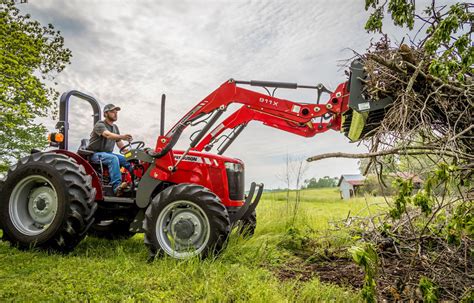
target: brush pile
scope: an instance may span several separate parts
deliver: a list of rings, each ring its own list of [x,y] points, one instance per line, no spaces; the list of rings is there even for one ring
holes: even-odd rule
[[[381,124],[365,135],[362,139],[369,143],[373,151],[398,146],[409,146],[410,153],[419,152],[426,152],[454,157],[460,160],[473,161],[474,115],[474,83],[471,72],[460,75],[447,75],[446,79],[441,79],[431,75],[430,70],[437,67],[432,63],[433,58],[421,49],[402,44],[398,47],[391,47],[389,41],[386,37],[372,45],[368,52],[358,57],[364,64],[367,75],[365,86],[365,99],[370,100],[379,100],[389,96],[395,101],[386,110],[385,116]]]
[[[425,31],[425,35],[416,43],[393,45],[386,36],[371,45],[364,54],[356,54],[355,58],[363,64],[366,77],[362,78],[364,99],[370,102],[380,102],[373,112],[348,111],[351,119],[343,120],[350,126],[361,122],[362,127],[348,127],[349,138],[367,146],[370,152],[363,154],[329,153],[307,158],[308,162],[337,157],[361,159],[362,174],[375,174],[387,205],[380,215],[361,218],[347,218],[342,227],[355,233],[361,240],[352,251],[355,263],[364,266],[365,278],[362,294],[367,301],[373,301],[375,297],[380,301],[474,302],[474,151],[474,51],[472,40],[474,15],[472,2],[437,6],[434,0],[429,8],[419,15],[414,6],[414,1],[386,1],[379,5],[379,1],[366,1],[366,6],[375,10],[365,27],[381,29],[385,3],[396,25],[410,25],[405,17],[409,16],[423,23],[416,35]],[[380,110],[388,96],[394,101]],[[412,5],[413,11],[403,10]]]
[[[384,215],[373,216],[369,218],[348,218],[342,228],[350,228],[357,235],[361,235],[364,242],[374,244],[378,254],[376,281],[376,296],[380,302],[386,301],[390,302],[427,301],[430,297],[432,302],[442,301],[459,302],[470,302],[474,297],[474,266],[472,254],[472,248],[474,244],[472,237],[464,233],[454,241],[447,240],[446,226],[436,217],[423,218],[423,214],[412,209],[407,209],[406,213],[398,221]],[[446,204],[438,209],[443,212]],[[419,229],[417,224],[424,225]]]
[[[367,100],[380,100],[389,96],[395,101],[385,109],[384,120],[361,138],[371,151],[366,156],[371,159],[366,171],[377,174],[382,186],[388,186],[384,182],[387,172],[397,173],[403,170],[405,174],[422,178],[421,188],[416,189],[410,180],[398,180],[396,186],[397,196],[386,197],[390,211],[381,217],[347,224],[354,230],[358,228],[365,242],[373,243],[377,249],[378,258],[377,295],[380,300],[400,301],[411,300],[474,300],[473,230],[474,224],[473,187],[474,155],[473,151],[474,127],[474,83],[471,72],[445,75],[444,79],[433,76],[432,70],[436,65],[424,49],[403,44],[393,48],[386,37],[371,46],[367,53],[357,56],[363,62],[366,73],[364,94]]]

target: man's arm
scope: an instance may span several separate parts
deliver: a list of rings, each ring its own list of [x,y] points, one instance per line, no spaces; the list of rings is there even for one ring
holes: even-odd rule
[[[122,135],[113,133],[107,130],[104,130],[101,135],[106,138],[112,140],[117,141],[117,143],[122,140],[130,141],[133,139],[131,135],[130,134],[126,134]]]
[[[105,130],[102,134],[105,138],[116,141],[116,144],[119,149],[121,149],[126,144],[121,140],[132,141],[133,138],[132,137],[130,134],[126,134],[122,135],[113,133],[107,130]]]

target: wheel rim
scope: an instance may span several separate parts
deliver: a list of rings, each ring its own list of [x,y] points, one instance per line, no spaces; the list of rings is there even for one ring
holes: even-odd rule
[[[210,237],[210,224],[206,214],[201,207],[190,201],[182,200],[171,202],[160,213],[157,220],[156,228],[156,232],[160,246],[167,254],[175,258],[184,259],[200,254],[205,249]]]
[[[48,179],[42,176],[34,175],[22,179],[14,188],[9,200],[9,214],[12,222],[15,228],[24,235],[35,236],[44,232],[49,228],[57,213],[58,209],[58,200],[56,191]]]

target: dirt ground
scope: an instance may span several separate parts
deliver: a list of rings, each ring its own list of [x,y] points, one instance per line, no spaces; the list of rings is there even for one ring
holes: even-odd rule
[[[305,262],[304,260],[296,259],[276,269],[275,273],[280,280],[297,279],[303,281],[307,281],[317,276],[321,282],[328,283],[332,283],[337,285],[359,289],[363,287],[364,275],[363,270],[351,260],[346,258],[337,259],[326,261],[320,261],[313,263]]]

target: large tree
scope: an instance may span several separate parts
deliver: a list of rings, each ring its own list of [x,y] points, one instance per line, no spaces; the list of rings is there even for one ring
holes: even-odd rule
[[[11,163],[32,149],[44,147],[46,143],[46,130],[44,126],[34,122],[36,118],[54,114],[55,108],[54,103],[59,94],[51,86],[58,73],[62,71],[70,61],[71,51],[64,46],[64,40],[59,31],[56,31],[52,25],[43,26],[38,21],[32,20],[28,14],[21,14],[14,1],[0,0],[0,154],[0,171],[6,170]]]

